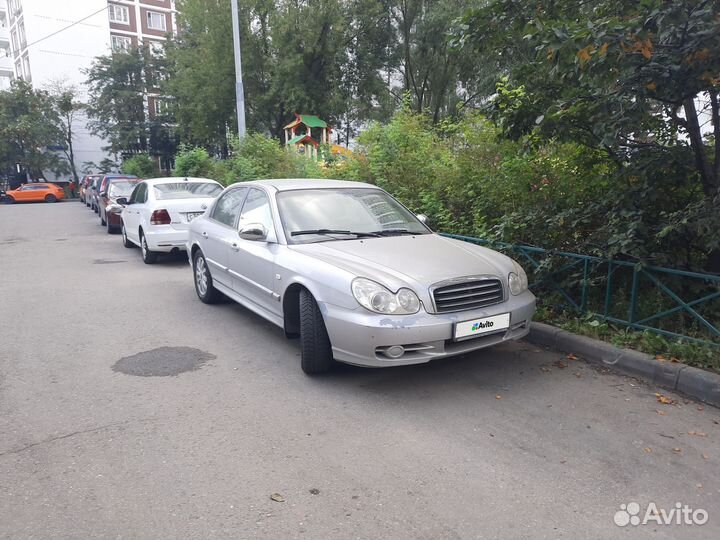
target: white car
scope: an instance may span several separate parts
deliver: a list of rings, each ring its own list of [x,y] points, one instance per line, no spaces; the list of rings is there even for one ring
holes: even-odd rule
[[[189,223],[195,218],[203,214],[213,201],[223,190],[222,185],[213,180],[202,178],[169,177],[144,180],[136,185],[130,197],[116,199],[117,207],[108,211],[120,212],[122,222],[122,239],[124,247],[140,246],[143,260],[147,265],[156,262],[159,253],[174,253],[186,249]]]

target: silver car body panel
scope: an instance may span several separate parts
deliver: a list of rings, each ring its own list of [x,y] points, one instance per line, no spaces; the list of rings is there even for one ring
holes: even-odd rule
[[[535,311],[535,296],[528,290],[517,296],[510,295],[508,288],[508,273],[515,271],[514,262],[509,257],[484,247],[440,236],[434,233],[299,244],[288,244],[281,222],[275,197],[277,192],[291,189],[352,188],[380,189],[375,186],[357,182],[300,179],[245,182],[228,187],[226,191],[240,187],[256,187],[268,194],[274,223],[273,242],[260,242],[240,239],[237,229],[217,223],[211,217],[215,202],[204,215],[192,221],[189,228],[188,255],[199,247],[207,258],[216,287],[230,298],[279,326],[284,326],[283,298],[290,287],[300,285],[309,290],[317,301],[326,325],[336,360],[357,365],[377,367],[421,363],[445,356],[461,354],[509,340],[519,339],[529,332],[530,321]],[[481,309],[435,313],[432,290],[440,285],[479,276],[498,278],[503,285],[504,301]],[[422,302],[419,312],[412,315],[381,315],[362,308],[351,293],[351,282],[357,277],[372,279],[394,292],[403,287],[413,290]],[[500,331],[457,341],[453,339],[455,323],[510,313],[510,326]],[[405,354],[395,360],[384,352],[393,345],[404,346]]]

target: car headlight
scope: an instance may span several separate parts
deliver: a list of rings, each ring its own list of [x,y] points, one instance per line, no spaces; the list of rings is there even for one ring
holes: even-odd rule
[[[360,305],[373,312],[383,314],[413,314],[419,311],[420,303],[419,299],[415,293],[409,289],[405,288],[400,288],[396,294],[385,287],[371,280],[364,278],[356,278],[352,283],[352,291],[353,295]]]
[[[512,295],[518,295],[524,292],[528,289],[528,279],[525,272],[517,262],[513,261],[515,272],[510,272],[508,278],[509,288]]]

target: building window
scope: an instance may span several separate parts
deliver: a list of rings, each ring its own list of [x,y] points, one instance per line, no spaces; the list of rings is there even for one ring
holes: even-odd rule
[[[20,49],[18,36],[16,30],[12,30],[11,34],[12,48],[15,53]]]
[[[131,37],[111,35],[111,47],[113,52],[129,51],[132,46],[132,42]]]
[[[147,13],[147,25],[148,29],[152,29],[166,31],[167,29],[166,22],[166,18],[165,14],[149,11]]]
[[[161,116],[167,114],[167,108],[166,103],[162,100],[156,98],[153,100],[154,112],[156,116]]]
[[[29,58],[26,56],[24,57],[23,58],[23,68],[24,80],[28,82],[30,82],[32,78],[31,75]]]
[[[148,40],[147,42],[149,49],[153,56],[160,58],[164,57],[164,42]]]
[[[20,59],[17,59],[15,63],[15,73],[18,78],[23,79],[22,67],[22,63]]]
[[[129,12],[128,7],[114,4],[108,5],[109,14],[109,18],[110,22],[128,25],[129,23]]]
[[[24,25],[22,22],[19,22],[17,28],[19,36],[20,46],[21,48],[25,48],[27,45],[26,35]]]

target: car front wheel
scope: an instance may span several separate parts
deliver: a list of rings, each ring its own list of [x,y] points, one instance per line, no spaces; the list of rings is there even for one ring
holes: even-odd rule
[[[205,258],[202,252],[198,250],[193,257],[193,268],[195,288],[198,297],[203,303],[212,304],[219,302],[221,298],[221,293],[214,287],[212,277]]]
[[[324,321],[318,305],[311,293],[303,289],[300,293],[300,333],[301,355],[301,368],[308,375],[324,373],[330,370],[334,363],[330,341]]]
[[[57,199],[54,195],[50,194],[49,194],[45,196],[45,202],[49,203],[53,203],[57,201]]]

